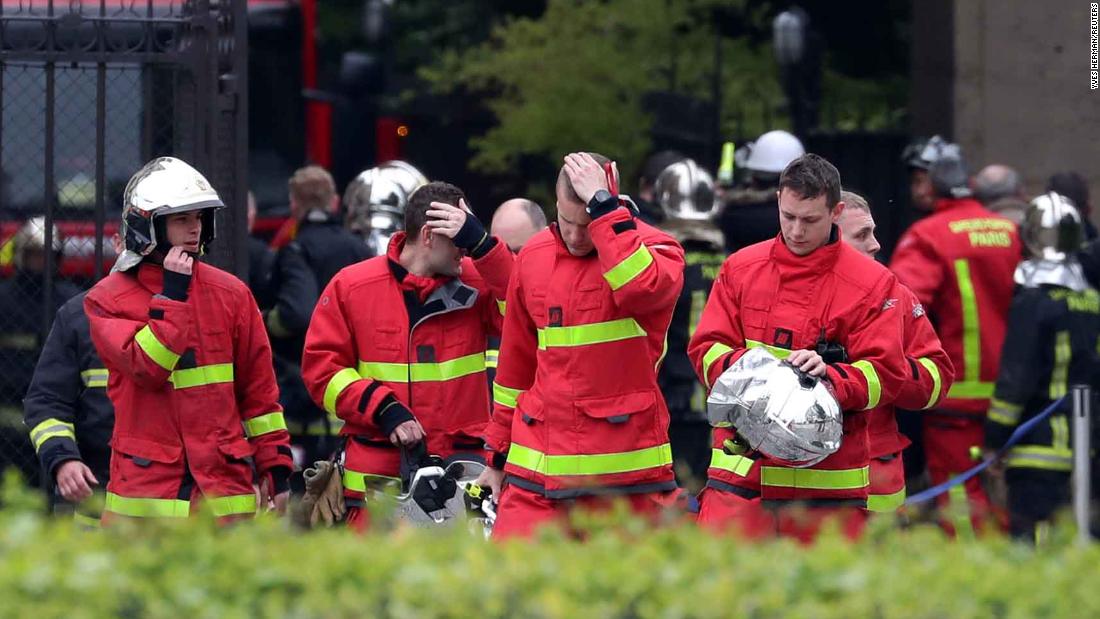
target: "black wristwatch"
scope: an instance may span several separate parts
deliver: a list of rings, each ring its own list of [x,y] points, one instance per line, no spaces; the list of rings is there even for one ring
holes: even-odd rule
[[[594,219],[613,210],[618,207],[617,199],[607,189],[598,189],[586,206],[586,212]]]

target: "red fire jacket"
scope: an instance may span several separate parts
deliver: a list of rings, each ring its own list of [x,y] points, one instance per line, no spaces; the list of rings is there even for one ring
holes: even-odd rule
[[[729,448],[735,429],[715,428],[708,487],[767,500],[819,498],[865,500],[869,482],[867,425],[869,417],[864,411],[894,400],[910,370],[903,356],[900,311],[894,289],[897,281],[885,268],[838,240],[835,228],[833,240],[807,256],[793,255],[780,237],[742,249],[724,263],[688,349],[698,374],[709,388],[727,367],[751,347],[765,347],[782,359],[796,349],[813,349],[821,338],[844,346],[851,362],[831,364],[826,371],[845,415],[843,440],[839,450],[812,468],[793,468],[758,453],[739,454]]]
[[[900,452],[909,445],[909,440],[899,432],[895,415],[895,407],[910,410],[919,410],[933,408],[945,397],[953,382],[954,368],[928,318],[923,306],[912,292],[902,284],[898,284],[895,295],[902,314],[904,347],[909,373],[894,402],[878,406],[869,413],[869,424],[870,458],[877,458]]]
[[[1016,226],[1011,220],[994,214],[973,199],[937,200],[934,214],[914,224],[901,238],[889,265],[900,281],[912,290],[928,312],[942,343],[956,370],[956,379],[941,405],[944,409],[976,415],[985,415],[997,375],[1006,322],[1014,288],[1013,273],[1022,254]]]
[[[485,437],[498,462],[507,454],[506,470],[511,483],[556,499],[609,491],[631,493],[675,489],[668,432],[669,415],[657,383],[657,372],[665,352],[665,339],[683,282],[684,254],[678,243],[666,234],[636,219],[625,209],[619,208],[594,220],[588,227],[596,251],[584,257],[570,255],[555,226],[534,236],[521,251],[509,289],[499,365],[494,389],[494,415]]]
[[[421,290],[428,294],[423,299],[407,280],[416,279],[396,262],[406,238],[403,232],[393,237],[388,254],[357,263],[340,271],[322,292],[307,332],[302,364],[304,382],[316,403],[345,421],[341,434],[348,437],[344,481],[347,496],[362,496],[371,478],[393,478],[399,473],[400,453],[390,442],[381,416],[395,400],[408,408],[426,430],[428,451],[446,458],[458,451],[481,453],[481,436],[490,414],[485,368],[486,337],[499,334],[506,291],[514,257],[502,241],[476,261],[464,257],[459,278],[443,278]]]
[[[176,469],[179,480],[189,472],[218,515],[255,512],[255,495],[241,493],[251,489],[251,470],[239,463],[251,456],[261,476],[279,467],[288,475],[292,464],[289,439],[278,398],[270,347],[259,310],[245,284],[230,274],[196,260],[186,302],[162,296],[164,272],[160,266],[146,262],[128,273],[115,273],[100,281],[85,297],[92,339],[109,373],[108,393],[115,407],[115,425],[112,440],[112,475],[105,509],[129,516],[187,515],[188,497],[154,497],[163,480],[115,474],[118,458],[129,458],[155,477]]]

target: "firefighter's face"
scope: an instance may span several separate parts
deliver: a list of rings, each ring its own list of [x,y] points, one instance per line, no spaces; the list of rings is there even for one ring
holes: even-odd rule
[[[431,232],[428,227],[424,226],[421,231],[421,239],[427,239],[428,250],[428,265],[433,275],[439,275],[456,277],[461,274],[461,262],[464,256],[465,252],[454,245],[451,239],[441,234]]]
[[[557,190],[557,221],[561,236],[569,252],[575,256],[584,256],[590,253],[594,248],[588,229],[591,219],[586,210],[584,204],[565,195],[563,190],[560,186]]]
[[[838,224],[843,240],[861,253],[873,259],[880,249],[880,245],[875,235],[876,226],[872,216],[869,212],[858,208],[845,208],[842,212]]]
[[[837,222],[843,210],[843,202],[839,202],[831,209],[827,207],[827,197],[824,193],[814,198],[804,198],[790,189],[783,188],[778,193],[781,229],[784,241],[789,250],[796,255],[801,256],[808,255],[828,242],[833,224]]]
[[[917,168],[913,168],[910,173],[910,184],[911,202],[914,208],[921,211],[929,212],[933,209],[934,195],[934,189],[928,171]]]
[[[202,228],[202,218],[200,210],[174,214],[166,216],[165,227],[168,243],[174,247],[180,247],[189,252],[195,253],[199,252],[199,247]]]

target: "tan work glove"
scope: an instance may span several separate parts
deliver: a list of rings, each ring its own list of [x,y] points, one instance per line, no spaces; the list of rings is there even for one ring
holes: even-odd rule
[[[321,523],[328,528],[342,521],[346,512],[343,493],[342,481],[338,465],[328,460],[315,462],[313,467],[306,469],[303,473],[306,489],[301,504],[300,523],[311,528]]]

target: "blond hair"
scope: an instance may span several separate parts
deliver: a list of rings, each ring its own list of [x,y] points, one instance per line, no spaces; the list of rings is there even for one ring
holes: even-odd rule
[[[845,204],[845,208],[852,208],[864,211],[870,213],[871,211],[870,207],[866,199],[857,193],[845,190],[841,192],[841,199]]]

